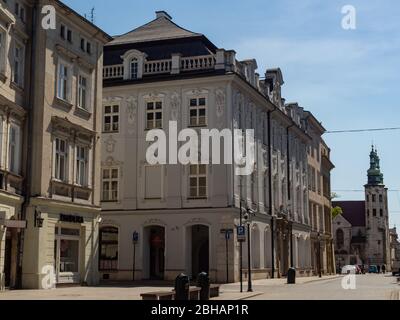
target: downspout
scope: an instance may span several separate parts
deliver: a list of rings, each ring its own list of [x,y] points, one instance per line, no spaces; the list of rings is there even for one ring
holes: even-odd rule
[[[27,113],[28,119],[28,126],[26,134],[27,138],[26,167],[24,189],[24,200],[21,206],[21,220],[26,220],[27,216],[27,208],[29,204],[31,193],[32,167],[31,165],[32,161],[28,158],[32,156],[33,133],[33,113],[34,101],[35,79],[34,80],[35,70],[36,44],[36,32],[37,10],[37,5],[38,1],[34,1],[32,12],[31,39],[31,47],[30,74],[28,100],[29,109]],[[22,288],[22,271],[23,253],[25,237],[25,230],[21,228],[18,244],[17,269],[17,288]]]
[[[269,175],[269,212],[271,219],[271,255],[272,265],[271,278],[275,278],[275,252],[274,221],[272,201],[272,136],[271,119],[271,115],[276,109],[272,110],[274,111],[268,111],[267,113],[268,127],[268,144],[269,152],[268,161],[269,171],[268,169]]]

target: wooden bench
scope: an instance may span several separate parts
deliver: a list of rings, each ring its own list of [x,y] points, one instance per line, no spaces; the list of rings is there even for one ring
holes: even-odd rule
[[[215,284],[211,284],[210,287],[210,298],[212,298],[219,297],[220,285]]]
[[[171,291],[169,292],[165,292],[165,291],[163,292],[153,292],[141,294],[142,301],[143,300],[174,300],[175,298],[175,292]]]

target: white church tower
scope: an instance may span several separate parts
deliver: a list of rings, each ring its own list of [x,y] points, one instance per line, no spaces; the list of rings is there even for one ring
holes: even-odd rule
[[[384,184],[383,175],[380,170],[380,159],[376,149],[373,145],[370,155],[370,167],[368,171],[368,182],[365,186],[366,204],[366,235],[367,239],[366,252],[367,263],[371,265],[375,264],[380,266],[385,265],[387,271],[390,267],[390,249],[389,226],[389,217],[388,206],[387,189]]]

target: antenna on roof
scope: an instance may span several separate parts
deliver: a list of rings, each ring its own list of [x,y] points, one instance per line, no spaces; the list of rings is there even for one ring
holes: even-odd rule
[[[91,18],[90,20],[93,24],[95,20],[95,7],[92,7],[91,12]]]

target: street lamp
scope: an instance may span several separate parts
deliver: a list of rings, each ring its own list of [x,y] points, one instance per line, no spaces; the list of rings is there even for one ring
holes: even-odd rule
[[[250,232],[251,222],[252,215],[256,215],[255,214],[251,209],[247,208],[244,217],[243,217],[247,226],[247,233],[248,253],[248,292],[253,292],[252,286],[251,269],[251,236]]]
[[[321,261],[321,236],[319,232],[318,235],[318,252],[317,250],[318,254],[318,267],[319,277],[322,278],[322,272],[321,268],[322,270]]]

